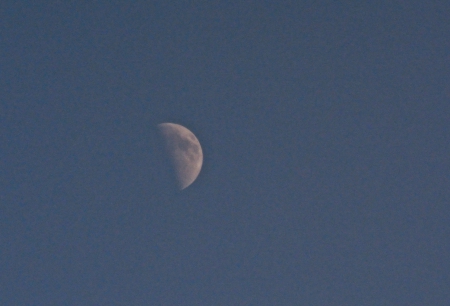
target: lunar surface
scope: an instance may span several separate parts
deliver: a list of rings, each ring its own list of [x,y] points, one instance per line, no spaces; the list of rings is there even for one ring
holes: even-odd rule
[[[165,146],[173,166],[179,189],[184,189],[193,183],[200,173],[203,161],[203,153],[199,142],[195,135],[188,129],[180,125],[172,123],[163,123],[158,125],[158,128],[165,141]]]

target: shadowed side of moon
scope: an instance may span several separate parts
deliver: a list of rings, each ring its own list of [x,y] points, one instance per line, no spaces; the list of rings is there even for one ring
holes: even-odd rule
[[[193,183],[200,173],[203,161],[203,153],[199,142],[195,135],[186,128],[180,125],[172,123],[163,123],[158,125],[159,130],[164,139],[166,151],[170,158],[173,168],[179,189],[184,189]]]

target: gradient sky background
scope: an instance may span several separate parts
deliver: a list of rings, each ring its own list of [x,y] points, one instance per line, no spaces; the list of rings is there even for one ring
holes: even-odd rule
[[[449,306],[450,298],[450,1],[129,1],[0,1],[0,305],[418,305]],[[181,123],[196,134],[206,157],[198,180],[184,191],[174,193],[156,136],[156,125],[163,122]]]

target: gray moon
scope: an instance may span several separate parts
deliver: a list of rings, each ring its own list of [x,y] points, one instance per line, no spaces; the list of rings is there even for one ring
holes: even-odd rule
[[[158,125],[159,130],[164,139],[166,150],[170,157],[170,159],[174,168],[179,189],[184,189],[193,183],[200,173],[203,161],[203,154],[201,146],[196,136],[188,129],[178,124],[170,123],[163,123]]]

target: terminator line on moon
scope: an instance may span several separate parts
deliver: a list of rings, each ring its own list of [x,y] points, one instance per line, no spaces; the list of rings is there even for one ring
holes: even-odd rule
[[[203,153],[199,142],[195,135],[188,129],[178,124],[170,123],[163,123],[158,125],[158,128],[165,141],[166,149],[174,168],[179,189],[184,189],[193,183],[200,173],[203,161]]]

